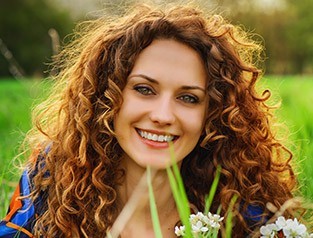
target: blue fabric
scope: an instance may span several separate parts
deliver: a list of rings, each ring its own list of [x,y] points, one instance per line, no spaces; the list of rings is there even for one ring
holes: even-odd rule
[[[22,175],[18,185],[10,203],[10,207],[8,211],[7,215],[0,223],[0,237],[3,238],[19,237],[24,238],[32,237],[31,232],[32,228],[32,224],[35,218],[35,209],[33,204],[30,199],[26,198],[21,200],[17,198],[20,196],[26,196],[30,194],[30,182],[27,170],[25,170]]]
[[[268,221],[268,217],[264,217],[263,213],[264,211],[262,207],[255,205],[248,205],[247,209],[243,214],[242,212],[243,217],[247,224],[250,229],[253,230],[258,226],[259,226],[266,223]]]
[[[247,211],[243,214],[244,218],[255,222],[260,222],[262,218],[262,216],[260,215],[262,215],[264,211],[263,210],[260,206],[252,205],[248,205]]]
[[[0,223],[0,238],[8,238],[15,237],[26,238],[33,237],[32,233],[33,227],[36,217],[44,212],[46,203],[45,203],[47,194],[43,191],[39,194],[39,198],[33,203],[30,198],[18,199],[19,196],[26,196],[30,194],[33,187],[33,178],[38,172],[38,170],[42,170],[45,165],[45,159],[44,154],[47,154],[51,148],[51,143],[45,149],[43,154],[39,153],[37,158],[35,170],[30,174],[28,168],[23,172],[18,185],[11,200],[10,207],[8,211],[7,215]],[[49,170],[44,175],[45,178],[49,176]]]

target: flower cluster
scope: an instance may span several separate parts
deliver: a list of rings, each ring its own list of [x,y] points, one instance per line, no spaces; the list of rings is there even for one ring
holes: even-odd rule
[[[220,227],[220,223],[224,218],[219,215],[215,214],[208,213],[208,215],[204,215],[201,211],[196,214],[191,214],[189,218],[189,221],[191,225],[192,232],[195,238],[196,237],[213,237],[213,235],[217,234],[218,231]],[[185,236],[185,226],[176,226],[175,229],[175,234],[178,236]]]
[[[278,237],[295,238],[313,238],[313,234],[309,234],[305,225],[301,224],[297,219],[297,218],[292,219],[288,219],[286,220],[283,216],[279,216],[281,217],[278,217],[275,223],[271,223],[264,226],[260,227],[261,238],[274,238]]]

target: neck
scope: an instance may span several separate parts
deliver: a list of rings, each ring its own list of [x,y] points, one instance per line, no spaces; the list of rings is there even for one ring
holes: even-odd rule
[[[118,190],[119,195],[121,204],[123,206],[127,203],[132,195],[137,195],[133,193],[136,189],[139,190],[137,198],[140,200],[140,205],[136,212],[140,211],[146,213],[150,213],[149,197],[148,186],[147,169],[142,167],[134,169],[130,167],[129,163],[125,169],[125,179],[123,183]],[[166,170],[156,170],[151,168],[150,176],[153,192],[157,207],[159,211],[164,211],[168,208],[173,209],[175,208],[175,202],[172,193]]]
[[[121,209],[122,207],[123,209],[119,217],[127,217],[119,223],[127,225],[122,229],[124,232],[135,233],[130,227],[136,227],[137,231],[142,230],[141,232],[148,232],[153,230],[149,199],[149,195],[147,183],[148,180],[146,176],[146,169],[139,166],[128,159],[128,162],[123,165],[123,169],[125,169],[125,179],[121,186],[118,189],[118,195]],[[169,182],[166,170],[157,170],[151,169],[151,181],[158,214],[162,229],[164,232],[168,231],[174,235],[174,227],[179,218]]]

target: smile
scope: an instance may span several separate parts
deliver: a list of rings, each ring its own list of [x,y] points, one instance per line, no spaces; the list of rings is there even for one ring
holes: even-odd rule
[[[157,142],[169,142],[173,141],[176,137],[177,136],[170,135],[166,135],[150,133],[151,132],[144,131],[137,129],[138,134],[143,138],[149,140]]]

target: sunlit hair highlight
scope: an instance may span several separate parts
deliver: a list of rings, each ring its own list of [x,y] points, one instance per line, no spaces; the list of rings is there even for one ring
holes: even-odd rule
[[[56,84],[48,100],[39,106],[35,112],[34,128],[28,138],[31,147],[41,149],[31,156],[30,163],[34,190],[32,194],[34,200],[45,191],[47,202],[40,210],[38,219],[35,225],[35,235],[47,237],[103,237],[118,215],[119,211],[116,187],[122,180],[124,174],[119,168],[122,151],[114,136],[113,120],[122,103],[121,93],[138,54],[155,39],[171,39],[184,43],[199,53],[207,70],[207,91],[209,102],[204,133],[196,148],[184,160],[181,170],[190,202],[199,208],[203,209],[205,196],[209,191],[215,168],[220,164],[222,168],[221,179],[213,208],[221,204],[224,215],[233,194],[238,195],[238,206],[242,212],[237,213],[234,233],[241,237],[242,232],[247,232],[248,228],[243,218],[243,212],[248,204],[259,205],[266,213],[265,202],[271,202],[278,207],[290,197],[294,182],[293,172],[289,164],[292,154],[277,140],[272,132],[270,122],[270,109],[265,103],[270,96],[268,90],[259,96],[254,88],[262,72],[256,67],[263,48],[240,28],[228,23],[219,15],[208,16],[199,10],[186,6],[162,10],[143,5],[137,6],[122,17],[115,19],[101,18],[81,23],[75,33],[72,41],[56,59],[56,68],[60,72],[55,76]],[[38,156],[45,158],[39,161]]]

